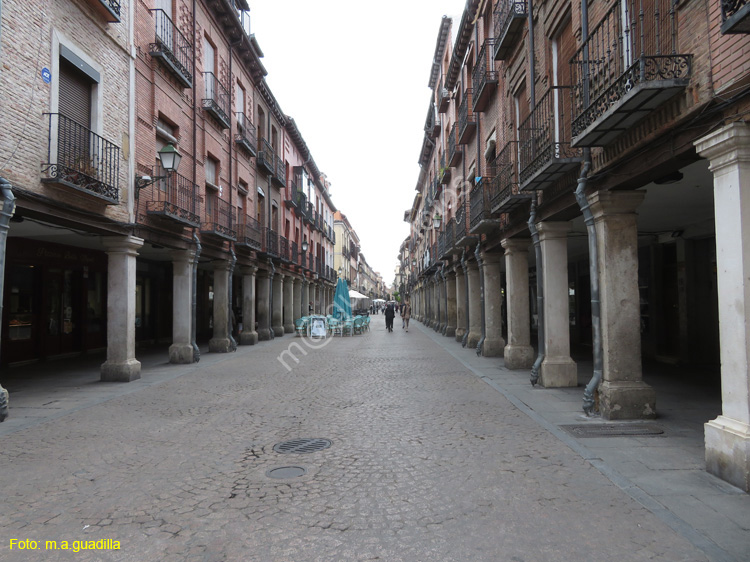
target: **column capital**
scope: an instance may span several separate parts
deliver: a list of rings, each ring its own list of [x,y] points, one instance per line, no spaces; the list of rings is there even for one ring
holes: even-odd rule
[[[506,238],[501,240],[501,245],[505,250],[505,255],[509,255],[517,253],[528,253],[531,242],[530,238]]]
[[[261,268],[257,268],[257,276],[260,278],[268,278],[272,275],[271,274],[270,270]]]
[[[466,269],[472,271],[478,271],[479,266],[477,261],[476,260],[468,261],[467,259],[466,264]]]
[[[710,160],[709,169],[713,172],[718,172],[726,167],[736,164],[740,161],[750,164],[750,127],[744,123],[734,122],[693,142],[699,155]]]
[[[215,271],[229,271],[231,264],[229,260],[222,259],[212,263],[213,269]]]
[[[195,259],[196,251],[195,249],[181,249],[177,250],[172,250],[170,253],[173,262],[179,263],[184,262],[190,263]]]
[[[108,253],[131,253],[135,255],[138,249],[142,247],[144,243],[144,239],[129,235],[125,236],[109,237],[104,237],[100,240]]]
[[[537,229],[541,240],[548,240],[566,238],[571,229],[570,223],[566,221],[554,222],[556,221],[543,221],[536,224]]]
[[[501,262],[503,258],[503,253],[499,252],[491,252],[481,251],[481,258],[484,265],[497,264]]]
[[[258,266],[254,266],[250,265],[252,266],[241,266],[240,269],[240,273],[243,275],[255,275],[258,271]]]
[[[596,191],[589,198],[591,208],[594,218],[600,218],[606,216],[613,215],[634,214],[639,205],[642,203],[646,195],[646,191]]]

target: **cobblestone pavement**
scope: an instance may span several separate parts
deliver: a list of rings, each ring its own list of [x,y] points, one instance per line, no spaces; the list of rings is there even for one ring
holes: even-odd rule
[[[381,317],[375,316],[370,334],[330,340],[313,350],[303,340],[289,336],[230,354],[199,368],[185,369],[184,375],[3,437],[0,441],[0,560],[317,561],[483,561],[706,560],[705,555],[614,485],[597,470],[465,368],[417,327],[385,333]],[[47,551],[45,541],[103,540],[119,540],[120,551]],[[331,447],[305,454],[275,452],[274,444],[298,438],[331,439]],[[307,472],[299,477],[273,479],[267,471],[286,466],[299,466]],[[38,540],[38,550],[9,550],[10,539]],[[288,371],[276,358],[291,345],[299,364],[287,356]]]

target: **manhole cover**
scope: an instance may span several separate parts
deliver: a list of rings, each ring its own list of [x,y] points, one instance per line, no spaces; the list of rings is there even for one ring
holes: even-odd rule
[[[310,453],[323,450],[329,448],[332,444],[331,440],[320,438],[301,438],[279,443],[274,446],[273,450],[281,454],[287,454],[292,453],[301,454]]]
[[[278,467],[270,470],[266,472],[266,476],[277,479],[284,479],[295,478],[303,476],[307,472],[305,468],[297,466],[286,466],[282,467]]]
[[[575,437],[584,438],[615,437],[621,437],[625,436],[638,437],[658,436],[663,434],[664,430],[658,426],[651,424],[578,424],[574,425],[561,425],[560,427]]]

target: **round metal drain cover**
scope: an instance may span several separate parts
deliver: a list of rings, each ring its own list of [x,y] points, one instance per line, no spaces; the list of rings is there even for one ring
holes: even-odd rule
[[[302,467],[296,466],[285,466],[283,467],[278,467],[267,471],[266,475],[271,478],[280,479],[284,479],[295,478],[300,477],[306,474],[306,469]]]
[[[320,438],[301,438],[279,443],[274,446],[273,450],[281,454],[288,454],[292,453],[301,454],[316,452],[329,448],[332,444],[331,440]]]

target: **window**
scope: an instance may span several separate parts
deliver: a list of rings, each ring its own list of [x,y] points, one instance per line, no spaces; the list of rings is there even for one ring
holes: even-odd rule
[[[258,192],[258,197],[256,211],[256,219],[260,227],[265,227],[265,197],[261,191]]]
[[[204,64],[204,71],[207,73],[205,81],[205,98],[207,99],[216,100],[215,67],[215,49],[214,47],[207,37],[204,40],[205,53]]]
[[[237,82],[236,89],[236,104],[238,112],[238,127],[240,131],[243,131],[245,127],[245,91],[241,84]]]
[[[207,157],[204,168],[205,170],[205,177],[206,185],[214,189],[218,189],[218,161],[211,157]]]

